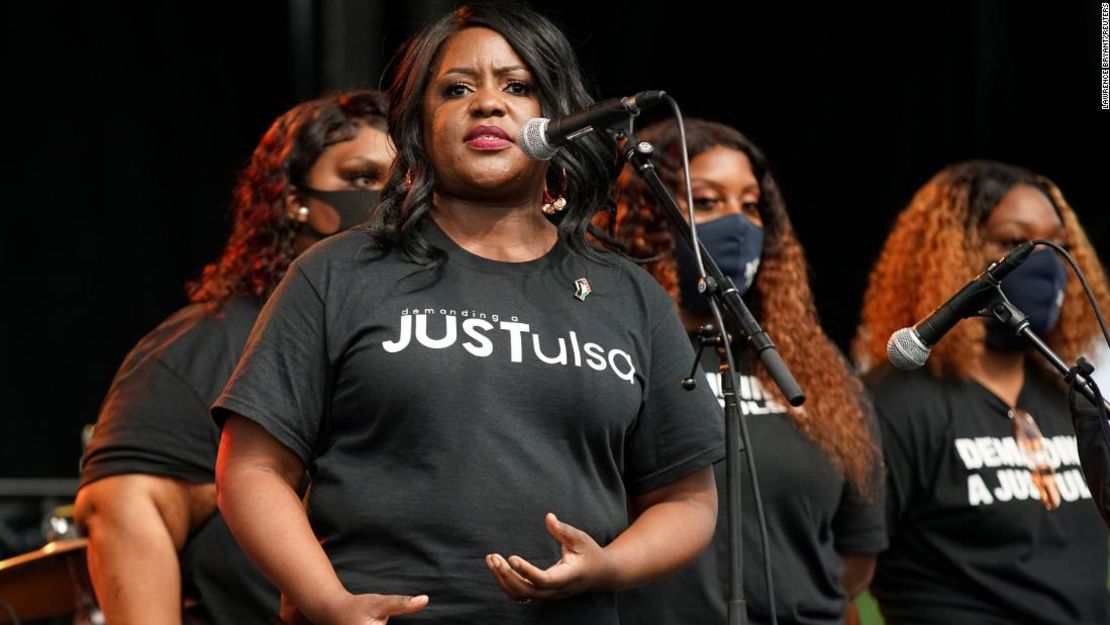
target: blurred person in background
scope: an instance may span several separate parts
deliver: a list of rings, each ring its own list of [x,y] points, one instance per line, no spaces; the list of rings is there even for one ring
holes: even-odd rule
[[[804,253],[791,224],[782,195],[762,151],[737,130],[716,122],[686,119],[694,215],[702,242],[742,293],[760,324],[773,338],[808,397],[803,408],[791,408],[760,364],[742,346],[737,345],[740,408],[749,428],[768,528],[778,623],[842,623],[852,597],[868,586],[877,553],[886,546],[882,501],[882,472],[874,419],[859,380],[818,323]],[[697,267],[689,247],[674,238],[660,206],[645,184],[627,168],[620,181],[615,237],[634,257],[651,258],[644,266],[673,299],[692,341],[699,327],[712,322],[707,300],[697,292]],[[667,580],[623,593],[619,601],[623,624],[725,623],[728,574],[725,462],[714,465],[721,505],[713,543],[690,568]],[[744,592],[750,623],[766,623],[769,616],[761,542],[747,464],[742,487]],[[642,130],[636,138],[653,142],[655,168],[686,211],[686,201],[678,127],[668,120]],[[710,387],[720,394],[717,354],[706,349],[702,362]],[[594,222],[603,230],[609,225],[603,213]]]
[[[1015,623],[1104,625],[1107,621],[1107,531],[1097,513],[1083,476],[1062,380],[1027,343],[994,320],[967,319],[954,326],[932,350],[924,370],[899,371],[885,363],[890,334],[919,321],[952,296],[990,263],[1029,239],[1047,239],[1068,247],[1089,280],[1103,310],[1110,304],[1110,289],[1101,265],[1075,215],[1054,183],[1024,168],[988,161],[968,161],[944,168],[923,186],[896,220],[870,276],[854,355],[871,368],[867,380],[879,418],[888,473],[887,514],[890,548],[880,556],[872,590],[888,623],[1000,624]],[[1040,248],[1003,280],[1002,292],[1029,317],[1031,327],[1067,362],[1075,362],[1100,330],[1079,282],[1053,250]]]
[[[219,433],[208,412],[233,369],[261,307],[295,258],[320,239],[365,221],[378,196],[394,154],[386,132],[387,100],[378,92],[359,91],[335,95],[299,104],[278,118],[261,139],[235,188],[231,208],[233,227],[223,252],[188,289],[191,302],[144,337],[126,357],[104,400],[82,468],[75,515],[89,537],[88,562],[97,597],[109,624],[266,622],[278,610],[278,593],[240,551],[216,507],[215,464]]]

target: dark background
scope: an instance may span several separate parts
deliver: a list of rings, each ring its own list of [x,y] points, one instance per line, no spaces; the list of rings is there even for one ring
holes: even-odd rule
[[[116,367],[137,340],[185,302],[183,283],[218,254],[228,226],[226,209],[233,178],[272,119],[298,101],[332,89],[376,86],[382,66],[403,38],[454,3],[431,1],[290,0],[284,2],[76,3],[4,3],[5,203],[0,255],[4,315],[0,324],[0,478],[76,477],[81,425],[92,422]],[[769,155],[812,265],[819,310],[830,335],[844,348],[852,336],[868,270],[894,217],[920,185],[945,164],[975,156],[1023,164],[1057,181],[1105,258],[1110,251],[1110,192],[1106,185],[1109,114],[1099,108],[1099,1],[1055,3],[1002,2],[892,3],[859,9],[829,2],[800,7],[792,3],[620,2],[564,0],[536,5],[567,31],[600,96],[626,95],[645,88],[667,89],[689,115],[723,120],[750,135]]]

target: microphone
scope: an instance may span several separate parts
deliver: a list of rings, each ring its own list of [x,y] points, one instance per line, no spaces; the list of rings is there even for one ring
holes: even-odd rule
[[[665,91],[644,91],[628,97],[607,99],[584,110],[553,119],[541,118],[532,118],[521,128],[520,145],[525,154],[533,159],[545,161],[554,157],[560,147],[589,133],[599,127],[604,129],[624,122],[631,116],[636,116],[643,110],[661,101],[665,95]]]
[[[946,302],[912,327],[903,328],[893,333],[889,339],[887,347],[888,360],[897,368],[904,370],[916,370],[924,365],[933,347],[962,319],[978,315],[991,297],[996,293],[996,289],[1005,277],[1024,262],[1032,252],[1035,245],[1031,240],[1015,248],[972,280]]]

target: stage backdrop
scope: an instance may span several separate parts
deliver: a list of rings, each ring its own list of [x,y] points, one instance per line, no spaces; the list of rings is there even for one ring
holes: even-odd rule
[[[114,372],[133,343],[185,302],[183,283],[217,254],[228,227],[226,208],[234,177],[270,120],[290,106],[323,90],[374,86],[398,43],[448,4],[397,0],[376,3],[291,0],[290,2],[178,3],[156,9],[149,3],[20,3],[4,7],[5,79],[6,217],[0,244],[3,303],[0,432],[0,478],[73,478],[77,475],[80,427],[93,421]],[[969,158],[993,158],[1029,166],[1059,182],[1106,258],[1110,253],[1110,193],[1106,185],[1108,112],[1100,109],[1099,2],[1021,4],[1004,2],[894,3],[882,8],[856,8],[840,3],[791,4],[694,2],[653,3],[566,0],[539,5],[569,33],[600,96],[626,95],[642,89],[665,89],[678,98],[687,115],[723,120],[749,134],[769,155],[810,260],[821,317],[833,338],[844,348],[853,334],[866,275],[894,216],[921,184],[946,163]]]

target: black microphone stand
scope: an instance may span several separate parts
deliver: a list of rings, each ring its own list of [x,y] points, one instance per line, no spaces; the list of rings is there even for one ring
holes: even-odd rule
[[[999,286],[993,286],[994,293],[981,312],[982,316],[992,317],[1012,329],[1015,335],[1020,335],[1027,339],[1035,348],[1063,377],[1067,378],[1073,370],[1031,329],[1027,316],[1018,308],[1009,301]],[[1110,403],[1099,396],[1091,385],[1090,369],[1081,368],[1076,369],[1077,378],[1074,387],[1096,408],[1100,402],[1109,411]]]
[[[725,276],[700,241],[693,241],[691,228],[674,199],[660,179],[650,158],[653,148],[650,143],[637,141],[630,133],[621,133],[626,140],[624,153],[627,161],[652,190],[674,230],[686,245],[698,245],[706,274],[699,282],[699,292],[707,297],[720,334],[717,350],[722,357],[720,367],[722,393],[725,403],[726,468],[728,496],[727,501],[729,570],[728,625],[741,625],[747,622],[743,588],[742,554],[741,493],[742,482],[740,453],[743,449],[740,410],[736,399],[735,362],[730,345],[729,336],[743,338],[747,346],[760,360],[791,405],[800,406],[805,400],[804,394],[767,334],[762,329],[743,301],[731,279]]]

